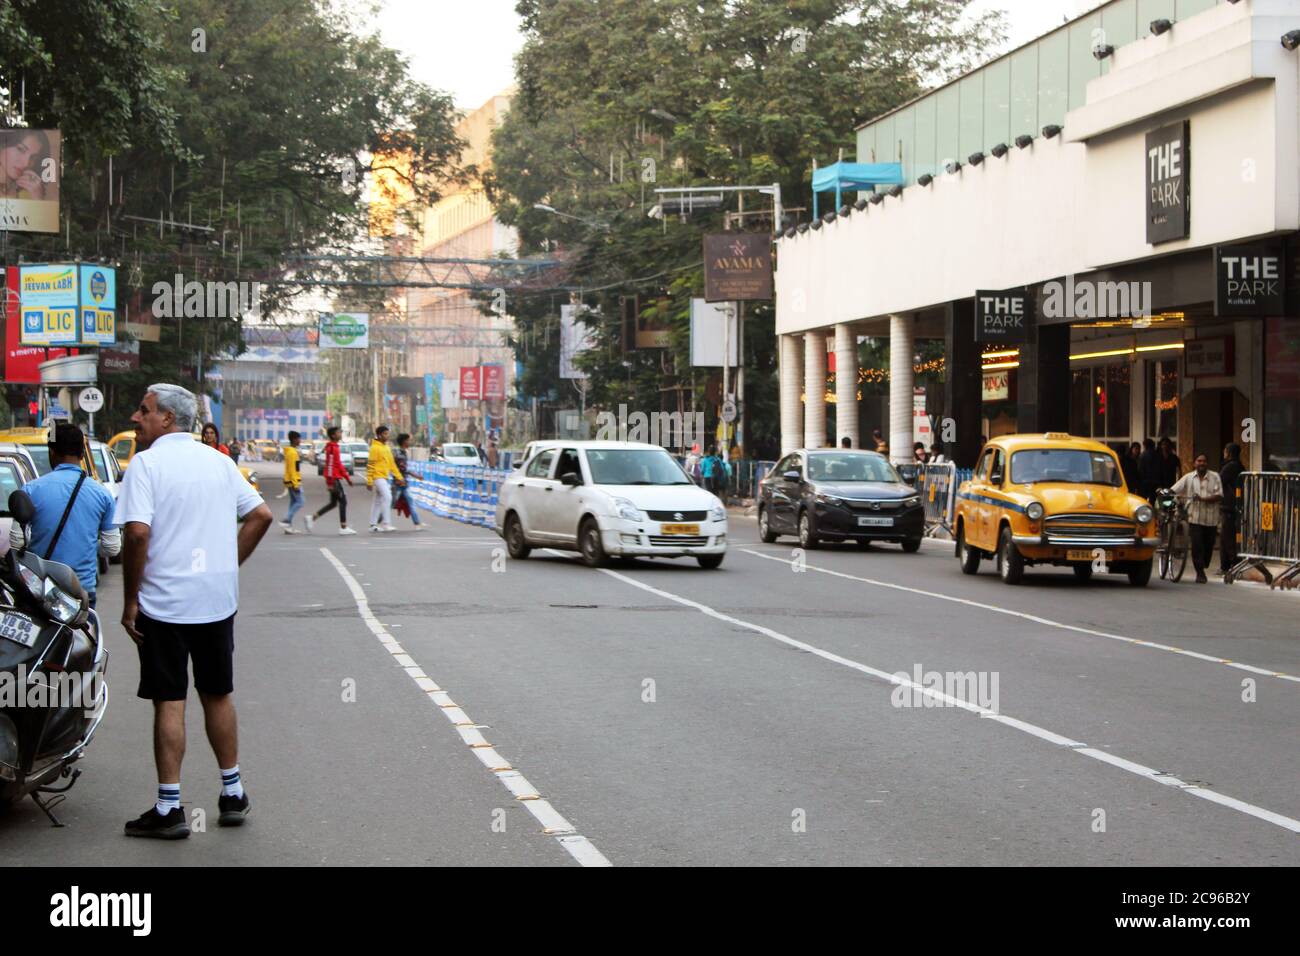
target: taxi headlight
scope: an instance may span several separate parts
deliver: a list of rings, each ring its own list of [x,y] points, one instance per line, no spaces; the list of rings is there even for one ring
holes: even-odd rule
[[[1143,504],[1138,507],[1135,512],[1135,519],[1138,524],[1148,524],[1153,518],[1154,514],[1152,509],[1148,504]]]
[[[615,514],[619,517],[631,521],[642,521],[643,517],[641,512],[633,502],[625,498],[615,497],[611,501]]]
[[[1034,501],[1027,506],[1025,512],[1027,517],[1032,521],[1038,521],[1044,516],[1044,507],[1040,502]]]

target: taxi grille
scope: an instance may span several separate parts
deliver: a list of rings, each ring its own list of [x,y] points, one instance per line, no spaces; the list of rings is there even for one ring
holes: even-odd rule
[[[664,535],[649,535],[649,541],[652,546],[671,547],[706,547],[710,539],[706,536]]]
[[[1082,539],[1100,542],[1104,540],[1132,539],[1136,534],[1136,525],[1135,520],[1118,516],[1085,514],[1068,514],[1049,516],[1044,521],[1044,528],[1048,542],[1066,538],[1076,541]]]
[[[669,511],[651,510],[647,512],[650,520],[661,522],[697,522],[706,520],[706,511],[702,510],[688,511]]]

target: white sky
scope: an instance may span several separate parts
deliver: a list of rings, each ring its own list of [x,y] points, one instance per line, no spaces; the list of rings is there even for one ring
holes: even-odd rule
[[[383,0],[383,10],[375,23],[387,43],[409,56],[415,76],[433,87],[451,93],[458,106],[474,108],[513,83],[513,57],[521,45],[514,0]],[[972,11],[1005,10],[1009,37],[1007,49],[1026,43],[1070,18],[1099,5],[1103,0],[974,0]]]

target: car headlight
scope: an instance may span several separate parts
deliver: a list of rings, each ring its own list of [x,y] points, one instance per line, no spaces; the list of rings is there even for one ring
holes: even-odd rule
[[[629,500],[624,498],[617,497],[612,499],[612,504],[617,516],[626,520],[633,521],[642,521],[643,517],[641,512],[634,503]]]
[[[911,508],[919,505],[921,500],[919,496],[914,496],[904,500],[904,507]]]
[[[80,600],[57,586],[53,581],[47,578],[44,583],[43,603],[46,610],[52,617],[64,624],[69,624],[75,619],[81,608]]]
[[[725,521],[727,516],[724,508],[720,505],[714,505],[710,510],[709,515],[711,520],[717,522]]]
[[[1040,502],[1034,501],[1027,506],[1025,512],[1027,517],[1032,521],[1038,521],[1044,516],[1044,507]]]
[[[1147,504],[1143,504],[1138,507],[1135,512],[1135,519],[1138,524],[1147,524],[1153,519],[1154,513],[1151,507]]]
[[[839,506],[843,504],[843,500],[833,495],[817,494],[815,497],[818,502],[826,504]]]

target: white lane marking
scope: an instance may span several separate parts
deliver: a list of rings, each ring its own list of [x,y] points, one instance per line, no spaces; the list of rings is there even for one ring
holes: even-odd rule
[[[841,656],[766,627],[728,615],[700,602],[655,587],[608,569],[601,569],[602,573],[663,598],[697,610],[710,617],[750,630],[835,663],[881,679],[894,685],[907,687],[915,693],[928,694],[948,704],[993,720],[1069,750],[1194,796],[1214,802],[1296,833],[1300,833],[1300,820],[1218,793],[1200,785],[1187,783],[1176,777],[1100,750],[1025,721],[1010,717],[920,685],[901,675],[892,674]],[[567,557],[572,555],[547,549],[551,553]]]
[[[1142,640],[1053,620],[1025,612],[1021,612],[955,596],[850,574],[805,563],[806,570],[882,587],[961,604],[1000,614],[1018,618],[1047,626],[1168,652],[1284,680],[1300,683],[1300,676],[1293,675],[1151,641]],[[748,549],[738,549],[742,553],[788,565],[789,559]]]
[[[544,833],[555,836],[560,846],[582,866],[613,866],[586,837],[577,833],[575,828],[548,802],[541,798],[534,787],[494,749],[476,728],[484,725],[476,725],[446,691],[433,681],[386,631],[370,609],[366,593],[342,562],[326,547],[320,547],[320,552],[335,568],[352,594],[362,620],[427,696],[448,719],[471,751],[524,806],[541,825]]]

